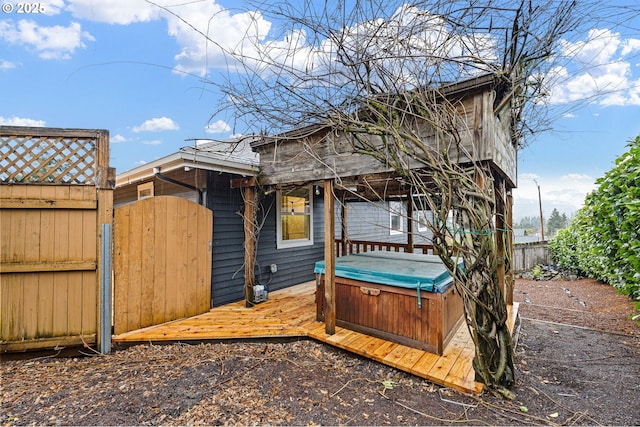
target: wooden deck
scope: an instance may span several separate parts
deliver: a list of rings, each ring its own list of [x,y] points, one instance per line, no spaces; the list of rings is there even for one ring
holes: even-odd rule
[[[315,282],[309,282],[269,294],[269,301],[247,309],[243,301],[215,308],[204,314],[113,336],[113,342],[144,342],[233,339],[242,338],[309,337],[360,355],[465,393],[480,394],[484,385],[475,381],[472,363],[474,347],[466,326],[462,324],[441,356],[356,332],[337,326],[335,335],[326,335],[324,323],[315,320]],[[517,317],[517,303],[510,310],[509,322],[512,329]]]

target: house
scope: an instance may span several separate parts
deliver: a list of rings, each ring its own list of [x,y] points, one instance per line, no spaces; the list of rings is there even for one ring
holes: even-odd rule
[[[513,234],[514,244],[523,243],[528,243],[537,242],[541,241],[539,231],[535,231],[531,234],[530,230],[519,228],[513,228]]]
[[[118,175],[114,199],[115,206],[153,195],[174,195],[195,201],[213,211],[211,307],[243,299],[255,284],[267,284],[270,290],[276,290],[314,279],[314,263],[325,258],[328,246],[339,253],[348,254],[347,243],[355,241],[367,241],[388,244],[387,248],[403,252],[414,252],[417,246],[429,247],[430,234],[420,223],[420,216],[431,212],[415,209],[420,204],[408,203],[410,188],[396,188],[390,169],[366,156],[347,152],[336,155],[323,148],[327,143],[348,150],[342,136],[324,138],[328,129],[319,124],[288,132],[286,138],[255,136],[231,142],[209,142],[183,148],[175,153]],[[499,83],[494,75],[485,75],[453,84],[442,91],[448,96],[459,98],[470,113],[461,114],[470,125],[464,135],[475,160],[490,162],[506,193],[516,182],[516,150],[510,134],[509,103],[497,98],[496,87]],[[373,180],[384,188],[385,197],[373,205],[358,198],[360,182]],[[327,228],[325,183],[338,175],[341,183],[330,188],[340,202],[340,209],[330,209],[333,220],[339,227]],[[322,159],[306,155],[301,145],[314,145]],[[325,230],[334,235],[330,242],[325,240]]]
[[[346,225],[347,239],[351,241],[367,241],[400,244],[406,244],[408,240],[409,219],[406,205],[401,199],[385,201],[350,201],[346,206]],[[414,243],[420,245],[431,245],[431,233],[425,223],[431,216],[431,212],[424,210],[417,210],[412,213],[411,222]],[[336,223],[340,224],[342,220],[343,210],[336,210],[335,217]],[[336,230],[336,239],[341,239],[341,230]]]
[[[114,196],[115,207],[153,196],[177,196],[205,206],[213,212],[213,231],[211,239],[212,262],[211,269],[211,307],[223,305],[245,298],[244,287],[245,238],[244,234],[243,213],[245,206],[243,191],[232,184],[237,181],[254,177],[258,174],[258,155],[249,148],[249,138],[232,141],[222,142],[200,142],[194,145],[185,147],[174,153],[124,172],[117,175]],[[275,193],[261,195],[257,208],[258,220],[261,225],[260,236],[255,245],[255,275],[257,283],[267,285],[270,291],[313,280],[313,264],[322,257],[324,238],[321,222],[313,221],[314,226],[305,245],[288,245],[275,237],[279,230],[276,218],[282,210],[275,204],[282,202]],[[322,217],[322,198],[309,191],[307,210],[309,218]],[[285,203],[289,203],[294,199],[287,199]]]
[[[289,200],[292,196],[290,214],[287,205],[277,203],[277,214],[283,225],[295,225],[303,233],[288,237],[290,244],[303,242],[316,227],[306,223],[314,224],[315,217],[309,218],[302,207],[309,203],[315,194],[323,193],[325,206],[322,229],[339,237],[338,251],[331,242],[326,242],[324,257],[327,285],[325,289],[327,334],[335,331],[335,278],[331,275],[335,262],[336,253],[345,254],[346,245],[352,238],[349,229],[349,205],[360,200],[377,200],[385,206],[391,207],[389,221],[390,235],[405,235],[407,240],[400,251],[413,252],[416,245],[414,228],[419,221],[402,221],[403,217],[414,218],[415,196],[411,184],[398,179],[391,166],[354,148],[351,135],[320,122],[277,135],[253,140],[250,146],[261,155],[259,188],[276,193],[278,200]],[[456,125],[461,144],[456,148],[448,147],[452,151],[451,158],[461,164],[472,162],[486,164],[492,173],[497,203],[495,240],[499,257],[498,276],[508,305],[512,302],[513,275],[504,253],[512,250],[512,235],[506,231],[511,227],[512,198],[510,193],[517,181],[517,136],[513,127],[511,91],[505,89],[510,84],[501,75],[485,74],[439,88],[435,97],[454,107],[457,112]],[[423,135],[423,142],[436,152],[447,146],[427,123],[417,124]],[[404,167],[421,171],[424,164],[407,154]],[[371,147],[381,147],[381,138],[369,134]],[[265,240],[261,234],[254,233],[261,240]],[[252,260],[247,258],[246,265],[251,265]],[[406,224],[407,230],[401,230],[402,224]],[[417,212],[417,216],[429,213]],[[368,227],[369,232],[377,227]]]

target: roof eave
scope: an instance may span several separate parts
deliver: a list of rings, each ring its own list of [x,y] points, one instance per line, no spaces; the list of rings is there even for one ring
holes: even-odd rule
[[[165,173],[187,167],[190,168],[235,174],[243,176],[256,176],[258,172],[258,165],[253,163],[247,163],[211,157],[201,153],[196,154],[179,151],[172,154],[137,167],[116,175],[116,187],[133,183],[152,177],[158,172]]]

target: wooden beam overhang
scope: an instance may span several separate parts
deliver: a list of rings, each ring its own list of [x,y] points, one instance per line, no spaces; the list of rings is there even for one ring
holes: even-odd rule
[[[235,178],[231,179],[231,183],[230,184],[231,188],[245,188],[252,187],[256,186],[256,178],[254,177],[243,177],[241,178]]]

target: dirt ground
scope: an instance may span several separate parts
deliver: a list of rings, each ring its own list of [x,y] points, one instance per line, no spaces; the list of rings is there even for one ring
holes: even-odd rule
[[[515,401],[500,400],[487,393],[480,396],[467,396],[394,369],[311,340],[199,343],[160,345],[138,345],[122,349],[110,355],[64,358],[39,355],[35,358],[0,363],[1,384],[0,419],[4,425],[432,425],[636,425],[640,423],[640,327],[627,318],[634,311],[628,298],[616,294],[612,288],[592,280],[542,282],[518,279],[513,297],[520,303],[521,318],[515,358],[517,380]]]

